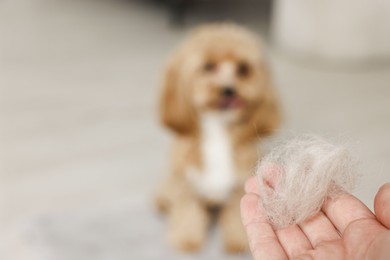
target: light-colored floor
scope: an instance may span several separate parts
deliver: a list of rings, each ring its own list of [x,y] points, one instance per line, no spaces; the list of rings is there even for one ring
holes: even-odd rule
[[[180,254],[168,249],[163,239],[165,228],[164,222],[153,210],[150,203],[151,195],[166,167],[169,136],[157,125],[156,104],[160,69],[167,55],[193,24],[208,20],[214,13],[198,10],[190,15],[188,24],[180,29],[167,26],[167,15],[161,7],[141,1],[121,1],[9,0],[0,3],[0,167],[0,259],[26,259],[224,259],[217,233],[213,231],[210,243],[200,254],[193,256]],[[270,48],[269,54],[276,85],[280,94],[285,114],[285,122],[282,129],[274,139],[293,133],[309,132],[347,140],[355,145],[354,151],[361,159],[361,179],[355,194],[371,207],[375,192],[381,184],[390,180],[390,67],[356,68],[350,69],[344,66],[323,66],[294,61]],[[265,26],[261,18],[242,14],[235,17],[258,31],[265,31]],[[223,10],[227,16],[233,10]]]

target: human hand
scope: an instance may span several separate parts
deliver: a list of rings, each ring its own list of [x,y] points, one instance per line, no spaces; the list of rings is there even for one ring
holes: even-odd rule
[[[246,194],[241,201],[241,211],[242,221],[246,229],[251,251],[255,260],[264,259],[333,259],[390,259],[390,183],[383,185],[378,192],[375,199],[375,215],[360,201],[350,194],[344,194],[334,199],[328,199],[318,214],[301,224],[275,230],[268,221],[266,215],[262,210],[256,177],[252,177],[246,183],[245,188]]]

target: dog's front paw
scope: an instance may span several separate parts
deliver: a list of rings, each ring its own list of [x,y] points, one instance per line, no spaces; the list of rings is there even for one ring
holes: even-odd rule
[[[204,243],[206,238],[205,237],[199,230],[194,230],[190,228],[189,229],[177,230],[172,230],[169,234],[168,239],[171,245],[177,249],[182,251],[191,252],[197,251],[202,247]]]
[[[248,250],[248,243],[246,237],[244,238],[236,237],[232,237],[227,239],[224,241],[224,248],[226,252],[231,253],[239,253],[244,252]]]
[[[225,227],[225,232],[223,235],[223,243],[225,251],[229,253],[239,253],[247,251],[249,249],[249,245],[246,234],[243,228],[241,223],[235,222],[230,222],[225,224],[224,229]]]

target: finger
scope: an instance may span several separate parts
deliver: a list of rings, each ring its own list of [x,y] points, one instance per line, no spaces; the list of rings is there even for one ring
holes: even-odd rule
[[[325,202],[323,207],[323,211],[332,223],[340,233],[344,233],[346,227],[352,222],[361,219],[375,219],[375,217],[371,211],[362,202],[352,195],[348,193],[344,193],[334,198],[330,198]]]
[[[253,193],[259,195],[259,191],[258,178],[256,176],[252,176],[246,181],[245,186],[245,192],[248,193]]]
[[[336,229],[330,221],[325,215],[322,211],[321,211],[311,218],[305,221],[299,225],[301,229],[306,236],[309,240],[313,248],[317,248],[315,247],[322,242],[335,240],[341,238]]]
[[[277,237],[262,210],[259,197],[255,194],[251,193],[247,193],[241,200],[241,213],[242,221],[246,231],[251,251],[254,259],[288,259],[282,247],[279,242]]]
[[[288,257],[290,258],[294,258],[305,253],[306,252],[312,249],[311,243],[302,231],[298,225],[293,225],[288,227],[276,230],[276,234]]]
[[[385,183],[387,184],[382,185],[377,194],[374,201],[374,208],[377,219],[385,226],[390,229],[390,183]]]
[[[282,171],[281,167],[275,164],[270,164],[263,167],[262,168],[262,172],[261,177],[255,176],[250,177],[246,182],[245,185],[245,191],[248,193],[254,193],[259,195],[259,181],[263,181],[265,185],[273,189],[277,180],[281,178],[281,175]]]
[[[283,168],[280,166],[274,163],[269,163],[265,165],[264,165],[259,168],[259,176],[261,177],[261,181],[263,181],[265,185],[266,185],[273,190],[282,177],[283,173]]]

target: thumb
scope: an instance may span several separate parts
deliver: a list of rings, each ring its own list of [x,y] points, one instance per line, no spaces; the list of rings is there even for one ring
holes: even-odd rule
[[[377,194],[376,195],[374,202],[374,208],[377,219],[386,227],[390,229],[390,183],[385,183],[387,184],[382,185]]]

